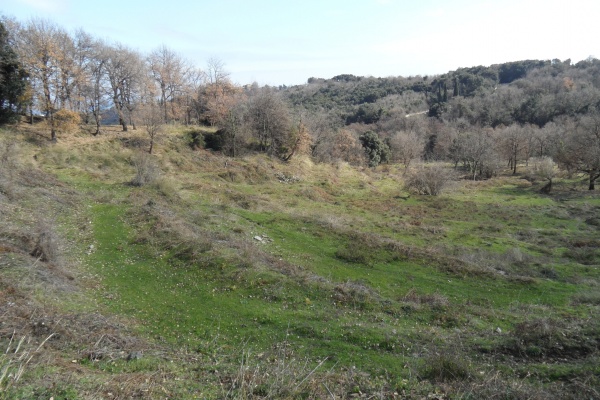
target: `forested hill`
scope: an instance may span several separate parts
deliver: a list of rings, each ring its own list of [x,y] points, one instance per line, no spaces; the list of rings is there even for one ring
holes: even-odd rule
[[[502,125],[508,126],[515,122],[522,124],[534,124],[540,127],[562,115],[571,116],[584,113],[600,101],[600,61],[592,58],[573,64],[568,60],[525,60],[485,66],[462,68],[437,76],[392,77],[382,78],[339,75],[330,79],[308,78],[308,84],[290,87],[284,89],[292,104],[312,110],[322,109],[340,111],[346,124],[357,123],[372,124],[392,117],[427,110],[429,115],[449,121],[464,118],[473,125],[496,127]]]
[[[591,57],[576,63],[566,60],[523,60],[494,65],[462,68],[437,76],[394,77],[382,78],[338,75],[330,79],[310,78],[305,85],[272,87],[255,84],[241,86],[231,81],[222,61],[210,59],[204,69],[193,65],[164,45],[145,55],[118,43],[108,43],[82,31],[72,34],[46,21],[34,20],[23,23],[6,18],[0,26],[0,54],[6,68],[0,71],[0,120],[15,121],[26,114],[32,124],[35,116],[44,118],[53,142],[72,127],[80,127],[93,135],[100,135],[107,124],[119,124],[123,132],[141,126],[150,138],[149,153],[163,126],[179,124],[198,128],[210,126],[215,132],[194,135],[193,148],[205,147],[231,157],[260,152],[288,161],[302,152],[316,162],[333,163],[340,161],[359,166],[401,162],[407,170],[411,161],[444,161],[464,169],[472,179],[485,179],[496,175],[509,164],[515,175],[520,164],[529,165],[532,158],[550,158],[562,171],[586,174],[591,190],[600,176],[600,60]]]

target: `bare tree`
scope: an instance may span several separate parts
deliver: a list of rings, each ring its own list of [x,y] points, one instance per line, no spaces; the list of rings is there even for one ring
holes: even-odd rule
[[[176,106],[176,100],[184,94],[191,73],[193,69],[182,57],[164,45],[162,45],[151,53],[147,59],[150,73],[156,84],[160,95],[160,105],[162,109],[164,121],[167,122],[180,116]]]
[[[251,98],[248,113],[249,126],[257,140],[260,150],[266,152],[270,155],[280,155],[286,142],[289,138],[290,132],[289,114],[288,107],[278,95],[269,88],[262,88],[255,97]]]
[[[579,171],[588,174],[589,190],[595,190],[595,182],[600,176],[600,111],[595,109],[590,113],[579,118],[575,123],[574,129],[570,130],[564,139],[562,146],[560,146],[557,152],[557,158],[560,163],[568,169]]]
[[[33,107],[44,113],[51,130],[51,139],[56,141],[56,134],[54,120],[54,114],[58,107],[61,96],[59,92],[60,73],[57,58],[59,51],[57,40],[60,32],[59,28],[49,21],[38,19],[32,19],[26,25],[22,27],[17,36],[17,50],[21,60],[29,75],[32,87],[36,90]]]
[[[225,68],[225,63],[221,60],[217,58],[210,58],[207,63],[206,78],[209,85],[220,85],[224,83],[230,82],[229,78],[230,74]]]
[[[140,55],[136,52],[118,44],[116,46],[105,46],[105,61],[104,66],[110,86],[113,104],[123,131],[127,131],[128,114],[131,115],[135,108],[135,103],[141,91],[141,82],[144,75],[144,70]]]
[[[478,129],[474,129],[459,133],[453,143],[452,152],[458,161],[459,159],[469,172],[473,180],[479,177],[488,178],[496,174],[499,167],[499,163],[498,154],[495,148],[497,141],[494,132],[491,128]]]
[[[150,141],[148,153],[152,154],[157,137],[164,131],[164,121],[160,106],[150,100],[143,105],[140,111],[141,121]]]
[[[509,166],[513,172],[513,174],[517,174],[517,166],[519,161],[523,158],[525,158],[525,150],[527,146],[526,129],[523,127],[516,124],[511,125],[511,126],[498,130],[499,146],[504,156],[507,158]]]
[[[327,156],[328,146],[337,132],[343,126],[341,116],[335,113],[322,110],[318,112],[303,112],[303,121],[307,128],[307,129],[311,136],[311,150],[310,155],[320,160]]]
[[[425,146],[425,140],[414,132],[397,132],[391,139],[389,144],[392,154],[392,159],[403,164],[407,171],[411,162],[420,158],[423,154]]]
[[[223,112],[218,114],[219,118],[217,122],[223,135],[223,149],[228,156],[236,157],[240,150],[243,134],[245,121],[248,114],[248,104],[246,96],[243,93],[239,92],[227,98],[227,102],[223,104],[224,108]]]
[[[110,84],[108,83],[106,74],[107,52],[105,51],[106,45],[100,41],[96,41],[92,44],[91,55],[86,66],[86,78],[81,89],[85,104],[86,114],[91,113],[94,120],[95,130],[93,135],[97,135],[101,133],[102,111],[108,108],[109,98]]]

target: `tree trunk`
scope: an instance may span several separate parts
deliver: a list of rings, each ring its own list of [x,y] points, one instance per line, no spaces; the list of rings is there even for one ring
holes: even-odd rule
[[[599,176],[600,178],[600,173],[599,173],[596,171],[590,171],[589,178],[589,190],[595,190],[595,181]]]
[[[51,133],[51,140],[54,142],[56,142],[56,130],[54,120],[53,112],[51,110],[49,113],[49,117]]]
[[[122,127],[122,131],[125,132],[129,131],[128,130],[126,121],[122,118],[120,116],[119,121],[119,123]]]

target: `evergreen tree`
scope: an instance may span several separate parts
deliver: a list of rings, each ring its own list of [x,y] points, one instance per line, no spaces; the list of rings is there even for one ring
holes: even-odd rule
[[[391,153],[388,145],[383,141],[379,137],[375,132],[369,131],[359,137],[359,139],[364,148],[368,158],[370,167],[375,167],[378,165],[389,161]]]
[[[20,64],[16,53],[12,48],[9,41],[9,35],[4,25],[0,21],[0,123],[4,123],[12,121],[17,117],[26,89],[27,83],[26,79],[27,77],[26,73]]]

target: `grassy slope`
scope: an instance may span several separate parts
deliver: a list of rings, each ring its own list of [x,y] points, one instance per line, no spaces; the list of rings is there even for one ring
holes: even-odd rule
[[[411,196],[402,189],[402,170],[392,165],[378,170],[356,170],[345,165],[315,165],[303,158],[285,164],[260,156],[231,160],[206,152],[189,150],[182,131],[174,129],[159,142],[155,159],[163,174],[156,183],[139,188],[127,184],[135,173],[129,160],[136,157],[138,142],[115,132],[96,138],[75,135],[51,146],[23,144],[25,154],[35,153],[38,167],[59,179],[75,196],[70,211],[59,213],[63,236],[73,244],[67,251],[75,261],[72,267],[91,279],[81,279],[83,285],[95,288],[89,300],[99,312],[125,317],[132,335],[145,341],[98,359],[84,357],[85,374],[119,380],[134,374],[146,384],[101,388],[96,381],[59,385],[85,398],[99,392],[125,398],[136,388],[146,387],[146,396],[157,397],[165,393],[175,397],[345,397],[352,393],[386,397],[396,394],[416,397],[435,392],[454,397],[480,397],[502,392],[515,398],[563,397],[575,392],[598,395],[598,313],[599,253],[598,215],[600,200],[594,193],[567,190],[575,183],[561,182],[554,196],[542,196],[524,180],[507,176],[486,182],[461,182],[451,193],[435,198]],[[123,359],[135,347],[147,352],[143,359],[129,362]],[[159,372],[170,377],[162,382],[154,379]]]

